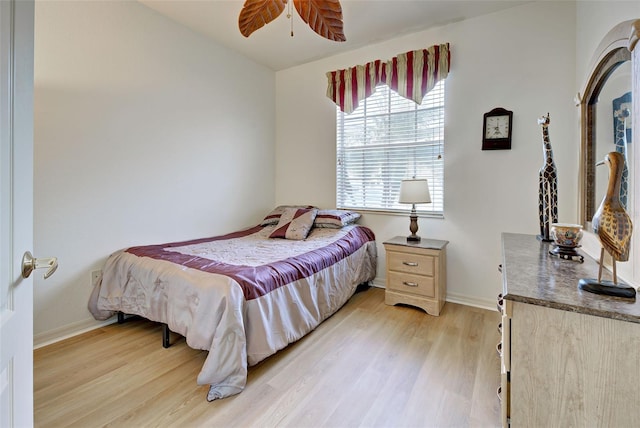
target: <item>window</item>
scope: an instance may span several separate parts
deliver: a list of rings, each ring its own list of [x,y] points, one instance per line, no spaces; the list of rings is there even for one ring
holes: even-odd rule
[[[417,205],[418,212],[441,215],[443,212],[443,184],[444,112],[444,80],[441,80],[426,96],[421,105],[400,96],[385,85],[378,86],[375,93],[364,100],[352,114],[345,114],[337,108],[337,204],[338,208],[395,212],[406,212],[409,206],[397,202],[402,178],[428,178],[432,203]]]

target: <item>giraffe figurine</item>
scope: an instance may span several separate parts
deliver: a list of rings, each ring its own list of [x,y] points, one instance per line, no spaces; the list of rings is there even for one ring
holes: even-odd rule
[[[539,239],[543,241],[554,241],[550,235],[551,225],[558,222],[557,197],[557,172],[553,157],[553,153],[550,141],[548,129],[550,118],[549,114],[538,119],[538,124],[542,126],[543,142],[543,153],[544,163],[539,172],[539,206],[540,232]]]
[[[620,197],[620,202],[625,209],[627,209],[628,189],[627,144],[626,121],[630,114],[629,109],[623,108],[614,112],[615,122],[616,120],[615,148],[616,152],[621,153],[624,158],[624,166],[622,172],[619,199]]]

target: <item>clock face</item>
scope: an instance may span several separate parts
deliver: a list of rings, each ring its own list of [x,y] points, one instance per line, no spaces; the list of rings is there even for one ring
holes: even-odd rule
[[[509,128],[509,115],[503,115],[501,116],[492,116],[486,118],[485,137],[487,139],[504,139],[508,138]]]

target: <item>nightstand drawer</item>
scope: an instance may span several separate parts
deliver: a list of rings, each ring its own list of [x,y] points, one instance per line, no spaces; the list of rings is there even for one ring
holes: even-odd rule
[[[417,294],[427,297],[435,297],[435,284],[434,277],[395,272],[388,272],[388,282],[387,286],[392,290]]]
[[[434,272],[434,256],[395,252],[388,252],[387,255],[388,261],[388,269],[393,271],[404,272],[422,275],[433,276]]]

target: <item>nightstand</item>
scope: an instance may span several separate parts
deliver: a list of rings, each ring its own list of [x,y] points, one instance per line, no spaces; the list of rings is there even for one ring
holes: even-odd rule
[[[446,248],[448,241],[429,239],[423,239],[418,242],[408,242],[404,236],[397,236],[383,243],[386,253],[386,282],[385,301],[386,305],[406,304],[418,307],[432,315],[439,316],[446,299]]]

